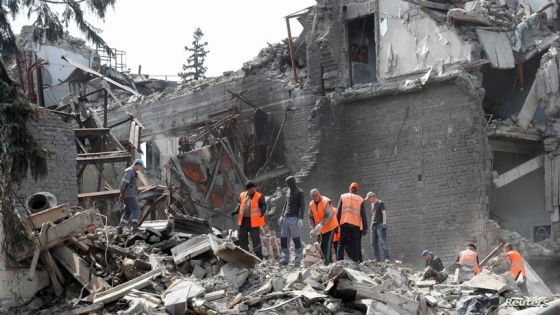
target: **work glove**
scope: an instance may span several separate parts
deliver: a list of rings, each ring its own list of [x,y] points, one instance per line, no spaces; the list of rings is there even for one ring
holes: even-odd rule
[[[298,219],[298,220],[297,224],[299,228],[302,228],[303,224],[303,219]]]
[[[231,213],[231,215],[232,217],[236,216],[239,212],[240,211],[235,211]]]
[[[361,233],[362,236],[365,236],[367,234],[367,230],[362,230]]]
[[[320,231],[323,226],[321,223],[319,223],[310,231],[310,235],[312,239],[319,235]]]
[[[125,198],[125,196],[124,192],[120,192],[118,200],[121,202],[124,202]]]
[[[381,224],[381,228],[384,230],[386,230],[387,227],[386,224]]]
[[[516,281],[517,284],[521,284],[525,282],[525,280],[523,276],[524,275],[519,275],[519,276]]]
[[[283,216],[281,216],[278,220],[278,224],[281,226],[283,223]]]

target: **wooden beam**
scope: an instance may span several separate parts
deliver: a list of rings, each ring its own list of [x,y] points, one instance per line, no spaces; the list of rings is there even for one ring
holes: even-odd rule
[[[108,199],[113,198],[118,196],[120,192],[121,191],[117,189],[115,190],[104,191],[98,192],[94,192],[84,193],[78,194],[78,199],[92,198],[101,199],[106,198]],[[154,188],[158,186],[143,186],[139,187],[139,192],[140,192]]]
[[[504,241],[501,241],[499,245],[489,254],[479,263],[479,266],[482,267],[500,250],[505,243]]]
[[[76,160],[78,164],[95,163],[108,163],[125,162],[130,161],[131,157],[130,153],[122,154],[124,153],[120,153],[118,154],[97,155],[89,156],[84,156],[81,154],[79,154],[77,159]]]
[[[161,275],[162,271],[158,269],[146,273],[132,280],[126,282],[120,285],[107,290],[102,292],[98,294],[93,297],[93,303],[101,303],[106,304],[114,301],[119,299],[123,297],[130,291],[134,289],[141,289],[152,284],[152,278]]]
[[[538,106],[539,102],[536,93],[536,79],[532,85],[522,108],[518,115],[518,124],[525,130],[527,130],[534,116]]]
[[[92,273],[87,262],[69,248],[66,245],[53,250],[53,255],[58,261],[79,283],[87,288],[90,292],[99,292],[112,287],[102,278],[98,277]]]
[[[78,129],[74,129],[75,135],[79,137],[89,136],[104,135],[109,133],[111,129],[107,128],[80,128]]]
[[[32,229],[36,230],[41,229],[42,224],[51,221],[49,222],[55,223],[63,219],[70,217],[71,213],[69,204],[65,203],[56,207],[44,210],[40,212],[30,215],[30,219],[33,225]]]

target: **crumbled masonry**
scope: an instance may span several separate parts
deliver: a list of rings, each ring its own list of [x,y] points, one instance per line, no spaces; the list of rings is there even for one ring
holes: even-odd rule
[[[560,5],[546,0],[317,0],[315,5],[287,16],[292,38],[268,45],[240,69],[198,81],[176,82],[132,70],[68,35],[56,43],[32,41],[33,27],[24,27],[18,37],[22,58],[8,69],[32,103],[42,91],[45,102],[37,107],[38,119],[29,125],[35,138],[48,152],[49,175],[39,182],[25,181],[14,191],[15,206],[28,234],[36,240],[37,248],[0,254],[0,294],[0,313],[149,314],[442,314],[543,314],[560,304],[560,69]],[[308,205],[310,189],[316,188],[337,205],[350,182],[359,182],[359,195],[375,192],[387,207],[387,238],[391,256],[388,262],[372,262],[371,228],[361,239],[363,262],[339,261],[324,267],[321,249],[305,215],[300,235],[305,252],[301,267],[282,266],[279,219],[288,196],[284,178],[294,175]],[[247,181],[254,181],[266,200],[265,226],[260,229],[263,260],[238,245],[238,216],[232,215]],[[147,163],[139,174],[140,232],[119,234],[115,228],[123,209],[117,200],[123,170],[138,157]],[[522,285],[513,280],[501,253],[503,243],[509,243],[522,255],[527,272],[527,296],[523,296]],[[466,267],[456,265],[458,254],[468,244],[475,243],[483,272],[476,276]],[[57,198],[57,205],[40,205],[41,213],[27,203],[28,197],[38,192],[50,192]],[[444,272],[426,269],[421,253],[427,249],[443,260]],[[44,86],[36,87],[37,71],[27,73],[37,56],[46,62],[40,65]],[[236,49],[251,38],[243,34]],[[293,33],[296,22],[303,28],[300,34]],[[368,223],[373,214],[367,203]]]

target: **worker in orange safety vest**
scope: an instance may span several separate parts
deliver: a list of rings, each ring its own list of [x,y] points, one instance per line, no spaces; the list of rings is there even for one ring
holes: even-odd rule
[[[263,258],[262,251],[260,233],[260,227],[264,226],[265,222],[266,202],[263,194],[256,191],[256,184],[252,181],[248,181],[245,186],[245,191],[240,194],[239,203],[236,209],[232,214],[232,216],[237,215],[237,224],[239,227],[238,234],[240,247],[248,251],[249,249],[249,235],[250,235],[253,247],[254,254],[261,259]]]
[[[361,244],[361,236],[367,234],[367,216],[364,203],[364,199],[360,196],[358,194],[359,185],[355,182],[350,185],[348,193],[341,195],[337,211],[337,219],[340,225],[340,238],[337,249],[337,260],[343,260],[345,248],[351,259],[355,262],[359,262],[360,258]],[[361,231],[360,227],[364,228]]]
[[[476,251],[477,247],[472,243],[467,245],[467,249],[464,250],[460,252],[458,257],[457,259],[457,263],[461,265],[463,267],[468,267],[473,269],[475,275],[479,275],[480,271],[478,255]]]
[[[334,235],[338,229],[338,222],[335,213],[335,209],[332,205],[332,201],[328,198],[322,195],[318,189],[314,188],[309,192],[312,199],[309,205],[309,219],[311,231],[310,235],[313,240],[317,235],[321,235],[321,249],[325,265],[332,263],[332,256],[331,252]]]
[[[513,249],[513,247],[510,243],[506,243],[502,249],[504,253],[504,258],[510,267],[510,272],[513,278],[516,282],[520,290],[526,295],[528,294],[526,283],[526,271],[521,254],[517,251]]]

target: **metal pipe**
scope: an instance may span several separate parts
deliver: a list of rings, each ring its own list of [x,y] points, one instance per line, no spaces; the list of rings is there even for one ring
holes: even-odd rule
[[[295,58],[293,49],[293,45],[291,32],[290,23],[289,17],[285,17],[286,21],[288,34],[288,43],[290,56],[294,83],[298,82],[295,65]]]

